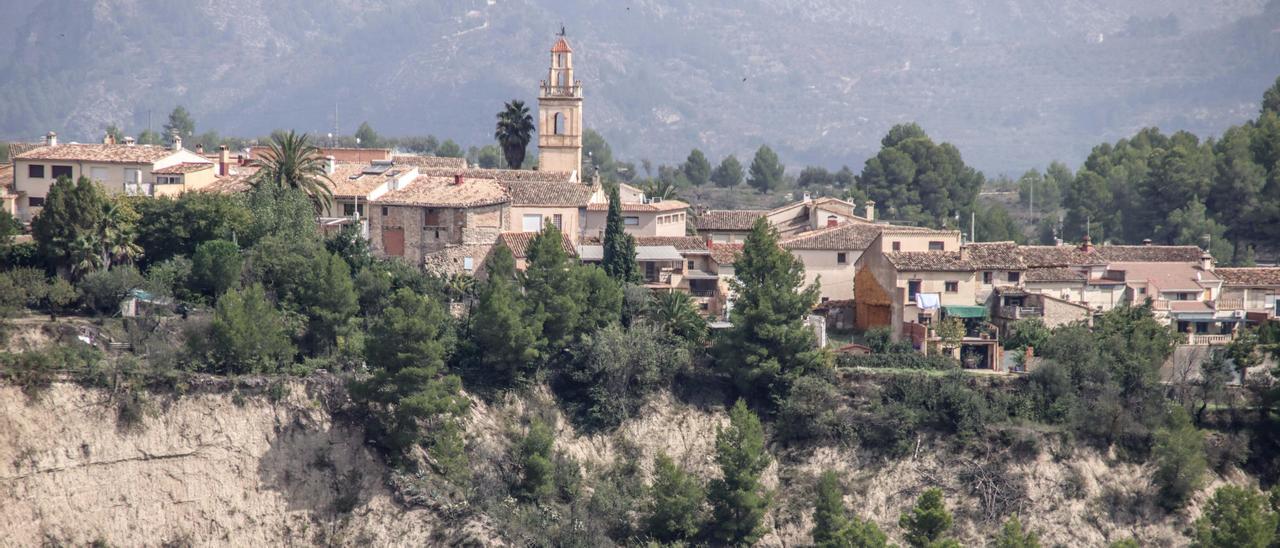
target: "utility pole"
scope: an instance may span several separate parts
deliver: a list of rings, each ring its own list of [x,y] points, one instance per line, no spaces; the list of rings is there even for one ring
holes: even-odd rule
[[[976,212],[971,211],[971,229],[970,242],[976,242],[976,227],[975,229],[976,221]]]

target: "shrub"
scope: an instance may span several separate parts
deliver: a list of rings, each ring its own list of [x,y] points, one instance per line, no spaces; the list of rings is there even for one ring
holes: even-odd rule
[[[917,548],[932,546],[936,543],[943,540],[943,535],[951,528],[953,520],[952,515],[947,511],[941,490],[937,488],[929,488],[918,498],[915,507],[900,516],[899,524],[904,530],[904,537],[909,545]]]
[[[835,385],[828,380],[818,375],[807,375],[796,380],[778,409],[778,432],[783,441],[805,441],[809,440],[840,441],[853,436],[850,426],[854,423],[842,405],[840,395]]]
[[[292,358],[294,351],[284,327],[284,322],[260,285],[255,284],[242,290],[229,290],[218,301],[210,327],[209,338],[212,345],[210,358],[216,372],[231,374],[262,372],[274,372]]]
[[[191,262],[191,280],[193,287],[202,293],[216,299],[228,290],[239,286],[243,267],[243,260],[238,247],[235,243],[224,240],[211,240],[198,245]]]
[[[1278,515],[1271,511],[1266,497],[1253,489],[1228,485],[1219,488],[1208,502],[1202,515],[1194,524],[1193,547],[1202,548],[1265,548],[1272,545],[1276,532]]]
[[[1033,531],[1025,530],[1022,524],[1016,515],[1007,520],[993,543],[993,548],[1040,548],[1039,536]]]
[[[864,340],[873,353],[879,354],[887,352],[891,341],[891,329],[887,326],[879,326],[868,329],[864,334]]]
[[[696,477],[679,468],[672,459],[661,452],[654,460],[654,479],[650,490],[650,503],[647,521],[649,534],[656,539],[665,542],[675,542],[691,539],[699,530],[702,520],[702,508],[705,502],[705,494],[702,486]]]
[[[646,399],[658,389],[669,385],[676,371],[688,364],[690,355],[683,343],[662,329],[642,321],[626,330],[616,323],[583,338],[583,342],[575,346],[564,372],[566,381],[565,396],[579,410],[579,415],[588,426],[595,428],[613,428],[637,412]]]
[[[913,351],[905,353],[893,353],[858,355],[852,355],[846,354],[838,356],[836,364],[840,367],[853,368],[853,367],[933,370],[959,369],[959,362],[950,356],[938,354],[924,355]]]
[[[112,314],[117,313],[123,300],[128,297],[131,291],[144,286],[145,280],[133,265],[114,266],[108,270],[99,270],[89,273],[80,280],[78,288],[83,298],[84,304],[92,311],[104,314]]]
[[[550,429],[546,423],[539,419],[534,419],[518,445],[518,460],[520,464],[520,475],[517,491],[522,498],[533,501],[547,501],[555,494],[554,467],[552,460],[552,448],[554,440]]]
[[[192,301],[191,281],[193,265],[192,261],[184,256],[177,256],[154,264],[147,270],[147,286],[149,290],[158,295],[169,297],[182,301]]]
[[[1204,451],[1204,437],[1191,423],[1189,415],[1180,407],[1172,407],[1168,421],[1168,425],[1157,432],[1154,453],[1156,468],[1153,479],[1159,492],[1159,503],[1167,509],[1181,508],[1200,486],[1207,467]]]
[[[1036,349],[1040,348],[1050,337],[1050,331],[1040,318],[1029,318],[1015,321],[1008,325],[1002,346],[1006,349],[1021,349],[1029,346]]]

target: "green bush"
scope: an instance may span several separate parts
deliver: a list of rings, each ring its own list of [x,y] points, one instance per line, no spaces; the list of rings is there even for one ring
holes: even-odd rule
[[[891,342],[891,329],[887,326],[879,326],[867,329],[864,335],[864,341],[873,353],[880,354],[887,352]]]
[[[210,358],[214,371],[222,374],[273,373],[292,360],[294,349],[284,328],[284,322],[261,286],[256,284],[241,290],[229,290],[218,301],[209,330]]]
[[[837,363],[838,367],[852,368],[857,367],[872,368],[914,369],[927,370],[946,370],[959,368],[959,362],[952,357],[940,354],[926,355],[914,352],[906,353],[889,353],[858,355],[842,354],[837,357]]]
[[[524,499],[534,501],[549,501],[556,491],[552,449],[554,441],[551,430],[546,423],[536,418],[530,424],[528,430],[518,444],[517,455],[520,466],[520,477],[516,492]]]
[[[198,245],[191,262],[191,280],[193,288],[215,300],[228,290],[239,286],[242,274],[243,260],[239,248],[235,243],[225,240],[211,240]]]
[[[669,457],[663,453],[659,453],[654,459],[654,477],[650,492],[650,502],[647,520],[648,532],[654,538],[663,542],[676,542],[689,540],[695,536],[701,527],[703,507],[705,503],[705,492],[697,477],[683,470]]]
[[[944,535],[952,526],[953,518],[946,508],[942,490],[935,488],[929,488],[918,499],[916,505],[910,510],[902,514],[899,521],[900,527],[904,529],[904,535],[907,542],[910,546],[918,548],[929,546],[934,546],[939,542],[944,540]]]
[[[635,414],[647,399],[659,389],[669,385],[676,371],[689,364],[689,353],[683,342],[662,329],[646,322],[640,322],[626,330],[616,323],[585,337],[583,341],[574,347],[564,371],[565,383],[562,394],[578,411],[579,417],[591,428],[614,428],[627,418]]]
[[[1168,424],[1157,432],[1153,455],[1156,466],[1153,480],[1159,492],[1161,506],[1170,509],[1181,508],[1199,488],[1202,483],[1207,466],[1205,455],[1203,434],[1193,426],[1187,412],[1180,407],[1173,407],[1169,415]]]
[[[847,441],[854,436],[852,428],[854,422],[847,407],[843,406],[838,389],[829,380],[818,375],[807,375],[796,380],[792,385],[786,397],[779,405],[777,415],[778,435],[782,441],[806,442],[811,441]]]
[[[1193,548],[1265,548],[1273,545],[1279,517],[1271,510],[1267,497],[1253,489],[1227,485],[1216,490],[1213,496],[1208,502],[1202,516],[1194,523]]]
[[[97,313],[113,315],[119,312],[119,308],[123,300],[128,297],[132,290],[145,286],[145,279],[133,265],[114,266],[108,270],[99,270],[89,273],[80,280],[78,287],[86,307]]]

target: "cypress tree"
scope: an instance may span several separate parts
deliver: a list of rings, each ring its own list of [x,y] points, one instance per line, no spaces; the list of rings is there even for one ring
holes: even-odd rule
[[[609,190],[609,205],[606,222],[606,226],[603,243],[603,257],[602,266],[608,275],[622,283],[637,282],[639,279],[634,238],[625,232],[624,220],[622,215],[619,191],[616,186],[611,186]]]
[[[713,508],[712,535],[716,541],[726,545],[749,546],[761,538],[766,531],[762,521],[773,496],[761,483],[760,476],[769,464],[770,458],[765,449],[763,431],[758,417],[748,409],[744,401],[740,398],[730,412],[729,428],[717,428],[716,445],[716,459],[723,476],[711,482],[708,497]]]

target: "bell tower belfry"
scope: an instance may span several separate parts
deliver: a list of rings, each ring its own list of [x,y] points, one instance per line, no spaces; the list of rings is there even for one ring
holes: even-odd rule
[[[562,29],[551,49],[551,61],[547,80],[541,82],[538,99],[539,115],[538,136],[538,170],[545,171],[581,172],[582,167],[582,111],[583,99],[581,83],[574,79],[572,58],[573,54]]]

